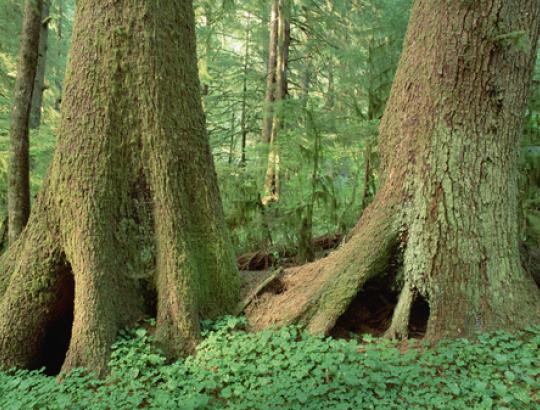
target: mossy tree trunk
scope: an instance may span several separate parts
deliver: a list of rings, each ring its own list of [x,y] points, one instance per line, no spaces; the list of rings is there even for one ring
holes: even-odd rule
[[[34,84],[38,60],[39,41],[41,26],[41,17],[43,5],[43,0],[29,0],[25,1],[23,24],[19,52],[17,71],[10,128],[10,152],[8,178],[8,233],[10,243],[14,242],[20,234],[27,222],[30,211],[29,160],[29,122]]]
[[[402,260],[403,287],[387,334],[406,338],[412,305],[419,296],[428,301],[430,310],[426,338],[472,336],[476,332],[501,328],[512,329],[538,322],[540,317],[540,292],[531,277],[521,268],[518,250],[517,189],[519,139],[535,60],[540,18],[538,0],[427,1],[419,0],[414,4],[401,60],[380,128],[382,173],[381,186],[373,202],[363,214],[349,241],[340,249],[321,261],[306,265],[284,279],[286,290],[251,312],[252,322],[257,328],[271,324],[298,323],[317,333],[328,333],[368,280],[389,271],[392,263]]]
[[[78,0],[75,18],[72,53],[66,76],[59,138],[49,175],[33,209],[27,229],[0,261],[4,275],[0,280],[0,367],[39,365],[47,330],[66,313],[66,301],[73,292],[69,287],[74,282],[74,310],[70,342],[62,369],[67,371],[75,367],[85,367],[102,374],[106,372],[110,348],[119,328],[141,318],[145,310],[141,288],[145,269],[152,270],[141,254],[141,248],[151,248],[155,257],[155,284],[157,292],[157,336],[172,358],[192,352],[199,338],[199,319],[216,316],[232,310],[237,301],[239,281],[232,250],[228,240],[201,103],[196,57],[193,7],[191,1],[178,2],[171,0],[156,2]],[[148,242],[145,227],[150,227],[154,241]]]

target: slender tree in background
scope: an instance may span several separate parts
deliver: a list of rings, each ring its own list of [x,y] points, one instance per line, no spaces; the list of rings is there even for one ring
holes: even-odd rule
[[[370,202],[372,201],[375,190],[373,188],[373,183],[374,179],[372,165],[373,150],[372,143],[368,141],[363,151],[363,160],[364,164],[363,169],[364,174],[363,183],[363,187],[360,200],[360,206],[362,210],[366,209]]]
[[[272,0],[269,25],[268,56],[266,82],[266,91],[264,105],[262,135],[262,141],[266,143],[270,143],[272,127],[273,109],[273,104],[275,97],[276,71],[278,38],[279,16],[279,0]]]
[[[63,39],[63,34],[64,4],[64,0],[56,0],[57,6],[57,17],[56,15],[57,22],[56,39],[59,44]],[[61,76],[57,74],[55,77],[55,85],[57,89],[58,96],[55,100],[55,110],[59,111],[61,103],[62,97],[62,83],[60,80]],[[57,58],[61,59],[62,55],[62,51],[61,47],[58,47],[57,54]]]
[[[265,112],[263,128],[263,140],[269,144],[268,151],[268,160],[264,184],[264,190],[262,198],[263,205],[278,201],[280,193],[280,157],[278,141],[279,132],[282,126],[282,113],[279,104],[283,102],[287,94],[287,75],[288,59],[290,40],[290,22],[289,24],[290,5],[288,0],[277,0],[277,44],[275,45],[276,53],[274,74],[276,78],[271,87],[273,96],[270,99],[267,90],[266,103],[272,105],[271,112],[271,123],[267,124],[269,114]],[[271,86],[270,85],[270,79],[271,71],[270,66],[272,59],[272,51],[270,53],[267,87]],[[276,22],[272,21],[272,25],[271,36],[273,33],[273,26]],[[272,10],[272,17],[274,17],[274,4]],[[270,47],[273,47],[273,41],[271,38]]]
[[[303,263],[312,261],[315,257],[313,246],[313,219],[317,185],[316,184],[319,178],[320,148],[321,143],[319,132],[314,129],[313,122],[313,114],[308,106],[311,83],[314,81],[314,76],[312,50],[312,44],[310,29],[310,9],[304,6],[303,11],[305,26],[303,32],[304,36],[305,54],[301,85],[301,92],[300,99],[306,140],[313,140],[313,149],[307,152],[311,154],[313,165],[311,172],[311,191],[307,200],[304,214],[300,225],[298,250],[299,249],[298,261]]]
[[[31,129],[35,129],[39,128],[41,122],[42,104],[42,100],[45,89],[45,74],[47,57],[48,43],[49,21],[50,21],[49,12],[50,6],[49,1],[44,0],[41,15],[41,29],[39,39],[39,51],[31,105],[30,121],[29,126]]]
[[[155,286],[157,293],[157,337],[170,356],[176,357],[193,351],[199,337],[199,319],[228,313],[237,302],[239,280],[225,226],[215,173],[206,133],[197,69],[193,7],[191,1],[140,2],[99,0],[78,0],[75,18],[72,52],[66,78],[58,142],[49,175],[32,211],[28,227],[0,260],[0,349],[0,367],[40,367],[53,347],[66,342],[67,352],[62,367],[64,371],[83,366],[102,374],[106,372],[110,348],[118,329],[142,317],[146,305],[141,287],[145,284],[141,246],[150,246],[155,256]],[[68,322],[67,340],[56,340],[58,323]],[[143,227],[149,227],[151,243],[146,245]]]
[[[251,36],[250,15],[249,15],[246,23],[245,42],[244,62],[243,67],[242,90],[241,116],[240,120],[241,144],[241,153],[240,166],[244,168],[246,161],[246,147],[248,130],[246,121],[247,119],[247,81],[250,58],[250,46]]]
[[[41,17],[43,5],[43,0],[27,0],[25,4],[23,23],[19,53],[19,57],[13,102],[10,130],[10,142],[11,146],[10,153],[8,179],[8,227],[9,243],[14,242],[20,234],[27,222],[30,210],[29,163],[29,121],[34,83],[38,61],[40,32],[41,28]]]
[[[478,331],[519,328],[540,321],[540,292],[532,279],[521,267],[518,248],[517,193],[517,156],[524,115],[535,59],[540,20],[538,0],[420,1],[414,3],[402,57],[380,128],[380,145],[383,174],[380,188],[373,202],[362,215],[349,241],[340,249],[321,261],[306,265],[284,279],[285,290],[251,312],[252,322],[257,326],[297,323],[316,333],[329,332],[367,281],[388,271],[391,265],[402,261],[403,283],[388,335],[407,337],[412,305],[419,300],[426,300],[429,306],[426,338],[473,336]]]

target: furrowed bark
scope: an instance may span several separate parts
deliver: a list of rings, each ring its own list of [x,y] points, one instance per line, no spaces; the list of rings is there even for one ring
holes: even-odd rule
[[[538,2],[530,0],[501,1],[488,0],[469,4],[446,1],[437,2],[428,11],[420,1],[413,8],[405,48],[381,131],[394,133],[415,143],[415,154],[404,190],[408,200],[402,217],[409,233],[404,258],[405,279],[430,303],[427,337],[433,339],[449,336],[472,336],[478,331],[487,331],[499,328],[519,328],[538,321],[540,314],[540,295],[532,280],[524,271],[519,260],[517,210],[517,157],[522,124],[534,65],[540,18]],[[521,47],[505,40],[508,33],[518,33],[529,46]]]
[[[155,103],[155,109],[141,114],[143,121],[143,138],[148,148],[148,160],[150,165],[147,176],[153,197],[156,234],[158,277],[158,334],[167,349],[177,355],[182,346],[186,346],[187,352],[191,352],[196,344],[198,335],[199,317],[213,317],[233,310],[238,300],[239,280],[233,253],[227,236],[214,166],[206,133],[205,120],[201,104],[196,60],[194,18],[190,3],[179,7],[172,2],[166,7],[162,4],[151,7],[155,19],[152,24],[163,27],[164,21],[159,18],[167,13],[182,17],[185,21],[179,34],[174,37],[174,54],[168,51],[171,41],[167,33],[178,31],[177,20],[165,20],[169,25],[165,26],[161,36],[151,37],[149,48],[156,51],[148,70],[166,66],[175,67],[175,71],[155,84],[148,84],[147,104]],[[182,112],[192,112],[182,117],[170,115],[170,103],[173,99]],[[191,158],[179,162],[178,158]],[[156,94],[161,97],[156,102]],[[151,77],[152,70],[146,76]]]
[[[62,253],[61,249],[48,231],[46,221],[33,222],[32,226],[23,233],[17,242],[10,246],[9,252],[3,254],[0,260],[0,267],[3,273],[0,282],[0,363],[3,368],[18,367],[35,368],[38,363],[38,357],[41,347],[39,341],[43,340],[47,326],[63,313],[62,293],[70,272]]]

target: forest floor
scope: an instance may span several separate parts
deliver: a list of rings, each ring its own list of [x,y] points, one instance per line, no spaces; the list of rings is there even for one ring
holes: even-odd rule
[[[397,296],[384,282],[370,281],[339,320],[328,338],[313,336],[294,326],[251,331],[246,316],[230,316],[202,323],[203,338],[195,355],[172,363],[165,358],[153,341],[155,320],[142,321],[137,327],[123,332],[114,347],[110,362],[111,374],[101,381],[81,369],[64,376],[61,383],[46,369],[0,371],[0,410],[55,409],[247,409],[540,409],[540,326],[510,333],[479,334],[475,340],[443,340],[434,345],[422,340],[428,313],[425,306],[417,305],[410,331],[411,339],[398,342],[379,337],[387,329]],[[295,267],[269,266],[261,254],[254,253],[246,260],[259,261],[261,270],[242,271],[242,303],[261,304],[297,280]]]
[[[196,355],[170,364],[153,344],[148,323],[124,333],[114,347],[111,359],[111,374],[106,380],[98,380],[82,371],[75,371],[65,377],[62,384],[38,371],[19,371],[0,372],[0,409],[160,409],[410,409],[540,409],[540,326],[512,334],[501,332],[479,335],[476,341],[463,340],[441,341],[434,347],[417,340],[399,343],[367,335],[349,335],[348,339],[313,337],[295,327],[255,332],[246,331],[246,320],[242,317],[227,317],[215,322],[203,322],[203,340]]]

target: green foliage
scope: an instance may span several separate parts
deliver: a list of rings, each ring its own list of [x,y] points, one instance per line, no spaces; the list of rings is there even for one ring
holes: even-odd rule
[[[281,175],[281,199],[263,213],[260,201],[267,162],[267,147],[260,143],[268,56],[268,28],[271,2],[260,0],[239,1],[227,0],[218,1],[202,0],[196,2],[197,42],[204,108],[226,216],[237,253],[261,249],[273,250],[300,248],[305,233],[311,237],[346,232],[355,224],[362,211],[362,195],[364,191],[364,167],[367,150],[376,158],[379,122],[388,96],[401,50],[411,1],[381,0],[320,2],[312,0],[296,0],[292,2],[290,19],[292,39],[288,64],[288,95],[286,101],[275,106],[283,125],[278,137]],[[75,2],[71,0],[52,0],[42,128],[30,136],[32,194],[36,193],[46,174],[55,144],[59,115],[58,106],[70,41]],[[15,0],[0,0],[0,221],[4,220],[6,197],[6,183],[9,124],[23,3]],[[540,144],[540,65],[537,66],[523,139],[521,198],[522,210],[522,238],[533,245],[540,243],[540,163],[538,155]],[[520,48],[526,39],[521,32],[499,34],[497,41]],[[371,164],[372,177],[368,194],[373,194],[377,185],[378,173],[376,161]],[[241,164],[241,140],[244,131],[246,136],[246,161]]]
[[[434,349],[420,342],[410,343],[407,349],[397,343],[366,336],[360,340],[339,340],[311,336],[295,327],[251,333],[246,332],[244,318],[226,317],[218,321],[203,323],[204,337],[196,355],[170,364],[152,344],[151,323],[125,333],[115,345],[111,359],[111,375],[105,380],[97,380],[79,369],[66,376],[62,383],[35,371],[14,370],[0,374],[0,408],[8,410],[25,409],[130,409],[142,407],[152,409],[195,409],[218,408],[245,409],[331,409],[368,408],[403,409],[509,409],[540,408],[540,326],[512,334],[500,331],[493,334],[480,334],[477,341],[462,340],[442,341]]]
[[[520,158],[521,162],[520,200],[521,204],[521,222],[522,239],[533,247],[540,247],[540,86],[540,58],[538,58],[540,51],[538,51],[537,60],[526,118],[522,141],[522,146]]]
[[[284,102],[274,104],[273,109],[281,118],[282,127],[278,137],[278,150],[280,157],[280,200],[263,213],[259,204],[267,162],[268,147],[260,143],[268,54],[268,23],[271,3],[252,0],[236,4],[236,8],[225,8],[221,2],[202,1],[197,9],[199,64],[209,131],[227,219],[237,251],[241,252],[264,248],[293,248],[299,244],[308,225],[311,237],[346,231],[355,224],[360,214],[365,150],[368,145],[375,151],[379,123],[395,72],[407,23],[410,1],[381,0],[356,3],[342,0],[323,3],[310,0],[291,1],[291,43],[287,68],[288,94]],[[242,114],[245,102],[246,162],[241,164]]]

